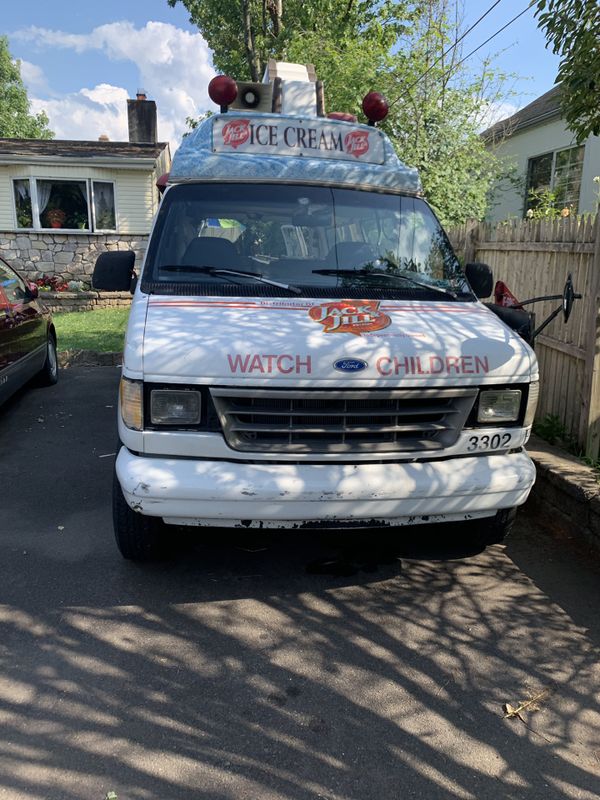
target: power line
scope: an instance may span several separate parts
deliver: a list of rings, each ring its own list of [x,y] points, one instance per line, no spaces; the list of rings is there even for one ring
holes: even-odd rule
[[[453,49],[457,46],[460,41],[483,19],[488,15],[501,0],[497,0],[453,45],[452,45],[438,57],[436,61],[410,85],[404,89],[404,92],[408,92],[418,84],[431,70],[438,63]],[[529,10],[536,2],[536,0],[532,0],[529,5],[477,47],[470,52],[449,70],[442,74],[442,78],[446,77],[451,71],[457,68],[475,53],[487,44]],[[391,107],[401,100],[401,96],[388,105]]]
[[[532,0],[532,2],[522,11],[514,17],[501,28],[492,35],[455,65],[457,67],[461,64],[476,52],[483,47],[498,35],[519,18],[525,14],[532,6],[536,4],[536,0]]]
[[[405,91],[409,91],[411,89],[424,77],[458,45],[501,1],[502,0],[495,0],[491,7],[489,8],[449,47],[423,72],[415,82],[408,87]],[[390,107],[399,101],[399,98],[389,105]]]

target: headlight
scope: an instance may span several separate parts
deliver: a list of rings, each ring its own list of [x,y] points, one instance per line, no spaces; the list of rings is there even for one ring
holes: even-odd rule
[[[129,428],[135,430],[143,430],[143,385],[141,381],[135,381],[122,377],[120,385],[120,396],[121,414],[124,424]]]
[[[477,419],[481,423],[512,422],[518,420],[521,403],[522,394],[520,390],[485,390],[480,392]]]
[[[523,423],[524,427],[530,426],[533,422],[537,407],[539,395],[539,382],[537,381],[531,383],[529,387],[528,398],[524,421]]]
[[[150,415],[152,424],[159,425],[191,425],[200,423],[201,415],[201,392],[190,390],[152,390],[151,395],[151,411]]]

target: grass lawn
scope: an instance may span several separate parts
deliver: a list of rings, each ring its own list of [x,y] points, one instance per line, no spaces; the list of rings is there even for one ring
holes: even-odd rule
[[[79,349],[103,352],[122,351],[125,331],[130,308],[108,308],[82,312],[60,313],[52,314],[57,334],[57,343],[59,351]]]

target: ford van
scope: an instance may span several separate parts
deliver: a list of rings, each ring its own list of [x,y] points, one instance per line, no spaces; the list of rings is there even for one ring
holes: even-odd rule
[[[472,263],[463,270],[440,223],[424,198],[417,172],[401,163],[386,135],[373,124],[290,111],[270,113],[228,108],[221,98],[221,112],[207,119],[183,141],[177,152],[135,288],[125,343],[118,413],[119,446],[114,481],[114,528],[122,556],[140,561],[160,554],[173,526],[219,526],[300,531],[304,529],[394,526],[398,536],[408,536],[415,525],[461,521],[478,527],[489,541],[499,541],[511,526],[515,509],[526,501],[536,474],[525,450],[538,398],[538,365],[532,348],[480,300],[492,294],[492,275],[486,266]],[[102,254],[93,280],[98,288],[127,288],[133,276],[133,253]]]

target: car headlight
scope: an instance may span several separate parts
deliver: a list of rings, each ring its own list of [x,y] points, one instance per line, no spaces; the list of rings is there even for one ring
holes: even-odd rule
[[[152,424],[159,425],[191,425],[200,423],[201,417],[201,395],[199,391],[187,390],[168,390],[151,390],[150,415]]]
[[[524,421],[523,423],[524,427],[529,427],[533,422],[537,407],[539,395],[539,380],[531,383],[529,387],[528,398]]]
[[[520,390],[514,390],[505,389],[501,390],[485,390],[480,392],[479,399],[477,420],[481,423],[512,422],[518,420],[520,411],[522,394]]]
[[[120,396],[121,416],[126,427],[135,430],[143,430],[143,385],[141,381],[134,381],[122,376],[120,384]]]

